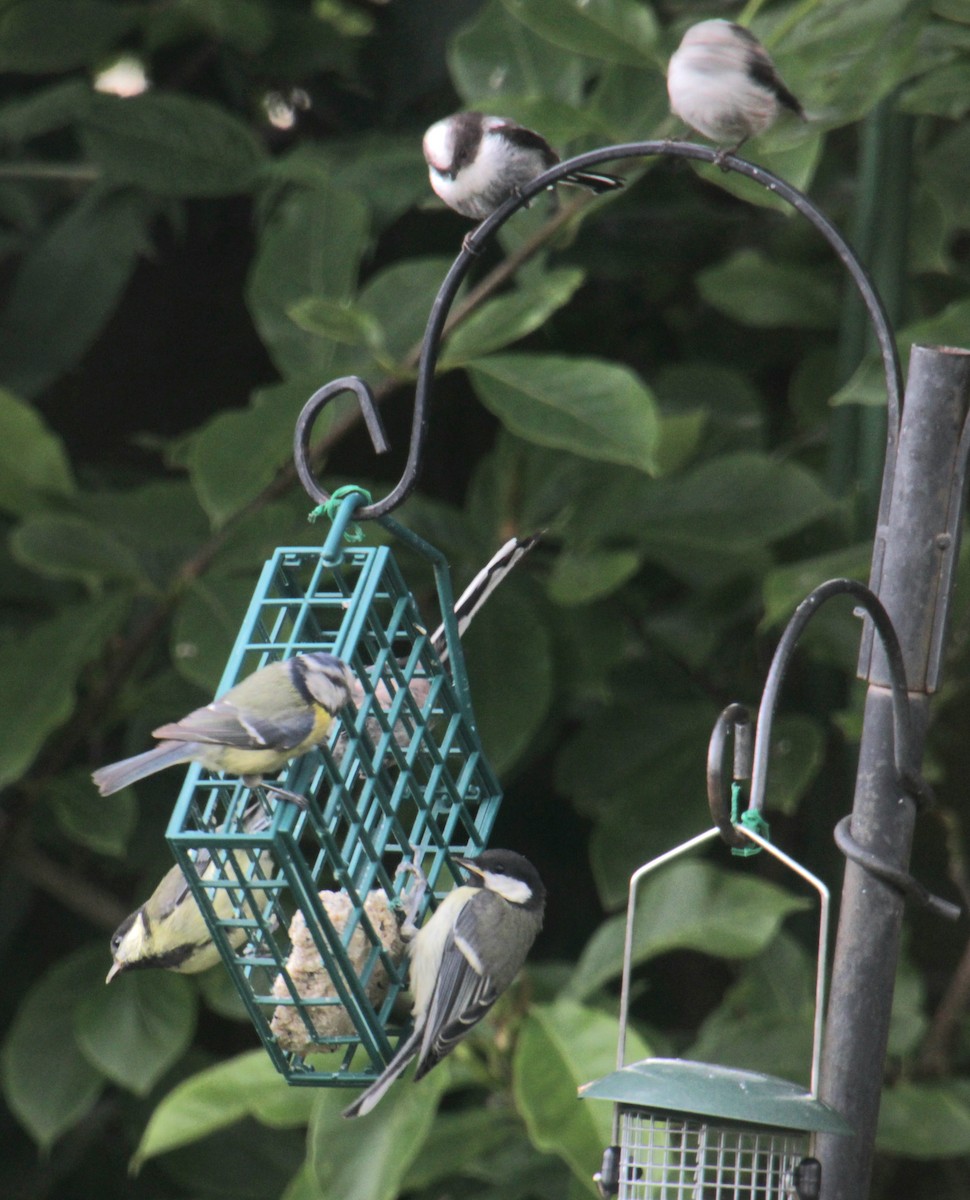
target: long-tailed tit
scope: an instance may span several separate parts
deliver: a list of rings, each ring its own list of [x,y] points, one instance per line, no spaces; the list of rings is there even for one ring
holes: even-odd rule
[[[689,27],[668,64],[667,85],[672,112],[700,133],[733,152],[747,139],[763,132],[772,124],[783,106],[804,120],[806,115],[799,101],[781,80],[771,59],[754,35],[738,24],[722,19],[710,19]]]
[[[510,120],[472,111],[454,114],[432,125],[423,136],[423,149],[433,190],[450,208],[476,221],[486,218],[507,199],[561,160],[541,135]],[[622,178],[606,174],[574,172],[558,182],[583,186],[597,194],[623,187]]]

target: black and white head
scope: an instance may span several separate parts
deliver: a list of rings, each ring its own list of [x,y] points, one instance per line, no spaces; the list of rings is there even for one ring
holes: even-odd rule
[[[349,668],[342,660],[331,654],[322,651],[297,655],[290,662],[296,685],[303,688],[311,699],[331,713],[335,713],[347,703],[353,693],[355,685],[354,677]]]
[[[502,849],[491,849],[484,851],[475,858],[455,858],[456,863],[470,873],[466,886],[479,887],[494,892],[510,903],[532,911],[540,910],[544,907],[546,890],[535,867],[522,855],[514,851]]]

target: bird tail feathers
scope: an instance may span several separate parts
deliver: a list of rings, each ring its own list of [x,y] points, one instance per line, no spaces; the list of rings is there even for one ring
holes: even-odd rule
[[[190,761],[195,748],[193,744],[184,742],[166,741],[145,752],[102,767],[92,773],[92,778],[102,796],[110,795],[169,766]]]
[[[575,172],[564,177],[561,182],[585,187],[597,194],[601,194],[621,188],[625,185],[625,179],[612,175],[587,172]]]
[[[390,1087],[402,1074],[418,1050],[421,1038],[421,1031],[415,1031],[398,1050],[377,1080],[350,1105],[342,1112],[344,1117],[350,1119],[365,1115],[374,1109]]]
[[[454,612],[461,638],[481,607],[519,561],[540,539],[541,533],[522,539],[514,537],[507,541],[475,576],[455,603]],[[431,642],[440,659],[444,662],[448,656],[444,625],[440,625],[432,635]]]

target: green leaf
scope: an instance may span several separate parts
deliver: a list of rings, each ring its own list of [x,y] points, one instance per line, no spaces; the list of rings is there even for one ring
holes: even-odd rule
[[[468,371],[479,398],[512,432],[537,444],[571,452],[587,458],[632,466],[643,472],[653,471],[658,421],[652,394],[635,374],[626,367],[596,359],[520,354],[479,359]]]
[[[591,1195],[599,1195],[592,1177],[599,1168],[604,1147],[610,1143],[612,1106],[597,1101],[577,1100],[577,1088],[615,1070],[618,1031],[616,1017],[563,999],[553,1005],[533,1005],[520,1031],[513,1061],[513,1085],[516,1104],[525,1121],[534,1145],[563,1158]],[[650,1051],[632,1028],[627,1034],[627,1052],[631,1061],[647,1057]]]
[[[358,306],[348,301],[337,301],[322,297],[309,297],[297,302],[290,307],[289,314],[298,327],[320,337],[354,346],[367,346],[378,350],[383,342],[383,333],[379,324],[373,317]]]
[[[191,1043],[196,1023],[196,1000],[194,990],[184,977],[165,971],[125,973],[109,986],[81,1001],[74,1012],[74,1030],[79,1046],[92,1065],[115,1083],[144,1097],[165,1073],[182,1055]]]
[[[690,949],[722,958],[748,958],[758,953],[775,937],[782,921],[791,913],[805,909],[809,903],[768,882],[701,862],[686,861],[664,868],[640,886],[637,897],[632,962],[634,966],[673,949]],[[572,995],[581,999],[621,974],[626,917],[624,913],[603,923],[584,949],[569,989]]]
[[[758,957],[746,964],[720,1004],[703,1023],[696,1040],[685,1053],[685,1058],[763,1072],[809,1086],[815,1006],[816,959],[803,949],[794,938],[782,933],[772,941]]]
[[[579,56],[559,49],[525,27],[510,14],[500,0],[491,0],[481,7],[475,19],[456,34],[452,41],[448,57],[449,69],[456,88],[467,104],[502,98],[506,95],[547,97],[579,108],[583,101],[584,65]]]
[[[27,74],[38,74],[65,71],[94,63],[120,40],[140,19],[135,7],[93,0],[58,0],[56,9],[35,0],[15,0],[0,9],[0,70]]]
[[[450,259],[439,257],[415,257],[392,265],[374,275],[361,290],[358,301],[361,308],[371,315],[383,334],[383,349],[394,362],[399,362],[416,347],[423,337],[432,305],[452,264]]]
[[[189,96],[171,93],[147,93],[129,98],[98,94],[92,97],[82,116],[81,139],[86,155],[101,167],[106,181],[117,186],[134,186],[162,196],[223,196],[250,189],[265,155],[249,128],[223,108]]]
[[[256,391],[248,409],[218,412],[193,435],[188,444],[187,465],[198,500],[217,528],[270,484],[283,464],[292,460],[294,424],[299,413],[317,385],[300,377]],[[321,438],[333,422],[355,401],[338,398],[330,404],[314,425],[314,439]]]
[[[137,820],[136,800],[131,790],[124,790],[108,797],[100,796],[92,785],[89,770],[80,769],[57,776],[46,787],[46,799],[61,831],[74,842],[97,853],[118,858],[124,857]]]
[[[0,106],[0,136],[12,143],[17,144],[75,123],[93,92],[87,80],[72,78],[32,92],[28,95],[9,100]]]
[[[617,538],[634,541],[653,559],[685,579],[699,584],[748,571],[752,562],[761,563],[767,545],[832,512],[836,503],[811,471],[791,461],[783,462],[756,453],[737,453],[714,458],[681,475],[650,481],[635,473],[614,471],[608,478],[600,479],[579,499],[584,537],[602,542]]]
[[[91,522],[76,516],[41,513],[30,517],[13,532],[10,541],[11,550],[17,561],[50,578],[77,580],[92,588],[109,581],[145,582],[141,567],[133,551],[109,533]]]
[[[721,263],[702,271],[697,277],[697,286],[704,299],[721,313],[736,321],[758,328],[774,328],[789,327],[815,329],[835,328],[840,308],[840,293],[833,281],[822,276],[818,270],[772,261],[758,251],[742,249]]]
[[[610,62],[641,66],[656,66],[657,25],[651,9],[633,0],[503,0],[506,9],[526,26],[564,50]]]
[[[155,211],[149,199],[132,192],[92,190],[52,225],[21,261],[0,317],[0,360],[5,384],[22,395],[33,396],[78,362],[113,312],[147,242],[146,228]]]
[[[970,63],[960,61],[943,66],[929,72],[902,92],[898,104],[900,110],[916,114],[936,116],[952,120],[960,120],[970,109]]]
[[[764,614],[761,622],[765,628],[771,628],[788,619],[807,594],[825,580],[836,578],[848,578],[865,581],[869,578],[872,553],[871,542],[864,542],[776,568],[765,577],[763,585]]]
[[[327,380],[336,346],[299,328],[288,315],[292,305],[311,295],[339,301],[353,297],[360,262],[368,242],[368,211],[361,197],[325,182],[317,186],[291,189],[278,199],[261,230],[259,244],[247,286],[247,303],[258,331],[281,375]]]
[[[970,1083],[963,1078],[935,1083],[902,1082],[883,1091],[880,1104],[876,1146],[883,1153],[924,1160],[962,1157],[970,1154]]]
[[[133,1158],[136,1168],[152,1157],[195,1142],[249,1115],[276,1128],[301,1125],[307,1122],[313,1099],[311,1089],[290,1088],[263,1049],[239,1055],[190,1077],[167,1094],[152,1113]]]
[[[50,431],[36,410],[7,391],[0,389],[0,509],[20,515],[43,506],[48,498],[53,496],[68,497],[74,493],[75,486],[67,454],[59,437]]]
[[[824,762],[826,745],[825,730],[814,720],[805,716],[790,715],[779,719],[774,728],[769,757],[768,790],[767,803],[769,810],[790,814],[796,811],[799,803],[817,776]]]
[[[82,668],[100,653],[105,643],[128,614],[129,600],[126,594],[114,596],[101,596],[96,603],[64,606],[57,616],[36,623],[25,632],[0,643],[0,673],[10,696],[17,696],[17,704],[7,706],[4,722],[0,726],[0,787],[19,779],[28,769],[48,736],[69,718],[74,708],[74,686]],[[38,663],[57,663],[57,670],[38,671]]]
[[[371,1114],[348,1122],[339,1115],[351,1098],[341,1091],[318,1102],[309,1132],[309,1155],[321,1194],[347,1200],[394,1200],[399,1196],[402,1183],[430,1132],[440,1097],[448,1083],[450,1063],[438,1067],[416,1086],[407,1079],[393,1087]]]
[[[210,573],[194,581],[183,597],[172,626],[172,658],[181,675],[212,694],[218,686],[228,657],[252,596],[254,580]]]
[[[550,598],[556,603],[564,605],[584,605],[613,593],[637,573],[641,565],[641,558],[633,551],[593,551],[585,553],[566,550],[555,559],[548,585]]]
[[[20,1003],[6,1037],[0,1059],[4,1095],[12,1113],[44,1150],[91,1109],[105,1084],[102,1075],[85,1059],[71,1034],[73,1011],[80,999],[102,988],[106,955],[103,946],[86,947],[61,960],[28,989]]]
[[[521,757],[545,720],[553,699],[554,674],[549,633],[532,604],[512,587],[505,585],[478,614],[463,640],[479,732],[495,770],[505,772]]]
[[[489,1159],[520,1135],[520,1124],[514,1114],[482,1106],[452,1113],[439,1114],[403,1182],[403,1191],[410,1192],[425,1188],[453,1176],[469,1175],[478,1176],[489,1173]]]
[[[545,273],[509,294],[497,297],[482,306],[451,334],[445,343],[439,366],[441,370],[447,370],[493,353],[542,327],[552,314],[568,302],[583,282],[584,273],[577,269],[564,268]]]

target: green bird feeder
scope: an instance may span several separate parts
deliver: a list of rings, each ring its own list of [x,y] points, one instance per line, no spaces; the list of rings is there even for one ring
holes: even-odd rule
[[[720,834],[716,827],[642,866],[631,876],[624,952],[617,1071],[578,1089],[582,1099],[607,1100],[614,1104],[613,1139],[596,1179],[602,1195],[627,1200],[816,1200],[820,1190],[820,1164],[811,1154],[814,1133],[852,1133],[844,1118],[816,1098],[821,1044],[829,902],[829,891],[821,881],[774,846],[759,831],[740,824],[736,834],[768,852],[817,890],[821,907],[811,1085],[809,1092],[787,1081],[759,1073],[706,1063],[657,1058],[624,1065],[629,999],[636,893],[641,880],[654,870]]]
[[[269,1054],[290,1083],[363,1086],[382,1068],[409,1027],[408,1005],[399,1002],[407,971],[399,929],[401,896],[414,882],[398,869],[403,862],[419,865],[429,882],[417,920],[461,877],[451,858],[484,850],[501,800],[499,785],[483,754],[472,711],[446,562],[439,551],[386,517],[379,522],[385,530],[433,563],[444,637],[433,641],[389,545],[344,547],[340,542],[361,496],[357,491],[342,502],[324,548],[280,547],[265,565],[220,684],[219,694],[266,663],[310,651],[330,651],[349,665],[358,684],[353,701],[336,715],[325,743],[287,765],[275,783],[306,802],[295,804],[269,787],[247,788],[240,780],[191,765],[167,830],[167,840],[207,923],[211,937]]]

